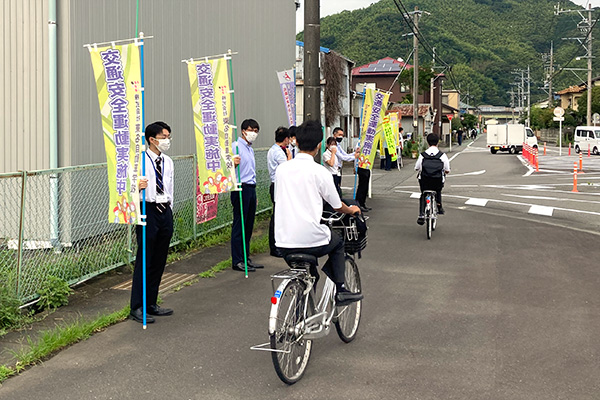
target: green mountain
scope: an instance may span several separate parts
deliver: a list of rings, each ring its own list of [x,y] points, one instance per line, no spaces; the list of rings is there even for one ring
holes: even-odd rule
[[[460,86],[461,92],[472,95],[470,102],[476,105],[483,104],[508,105],[510,100],[511,83],[515,82],[514,70],[531,68],[531,92],[533,101],[547,98],[542,89],[546,76],[542,54],[550,52],[551,41],[554,42],[555,65],[586,68],[586,60],[575,61],[575,56],[585,56],[585,51],[577,41],[561,39],[565,37],[584,37],[576,28],[581,19],[578,13],[553,14],[556,0],[405,0],[401,1],[409,12],[416,7],[431,14],[423,13],[419,21],[419,29],[426,40],[420,47],[420,63],[431,65],[432,61],[431,47],[436,49],[436,71],[443,71],[442,62],[452,66],[451,73],[454,80],[447,82],[446,87],[452,87],[453,82]],[[412,50],[412,36],[402,36],[412,32],[392,0],[381,0],[364,9],[341,12],[321,19],[321,45],[332,49],[355,61],[360,65],[385,57],[407,58]],[[556,75],[552,85],[555,91],[574,84],[578,84],[582,81],[570,71],[563,71]],[[582,9],[571,2],[560,1],[563,9]],[[585,72],[578,73],[585,80]],[[301,32],[297,38],[304,39]]]

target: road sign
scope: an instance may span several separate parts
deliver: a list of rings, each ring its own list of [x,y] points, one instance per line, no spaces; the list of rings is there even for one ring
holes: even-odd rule
[[[553,117],[553,121],[563,121],[566,119],[563,117]]]
[[[596,113],[595,112],[592,116],[592,120],[594,124],[599,124],[600,122],[600,114]]]
[[[453,114],[448,114],[447,117],[450,122],[453,118]]]
[[[553,112],[556,117],[563,117],[564,115],[564,109],[560,107],[556,107]]]

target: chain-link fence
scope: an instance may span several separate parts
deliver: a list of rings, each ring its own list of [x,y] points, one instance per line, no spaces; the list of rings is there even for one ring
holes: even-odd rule
[[[0,215],[0,285],[14,289],[15,294],[23,303],[35,298],[49,276],[59,277],[71,284],[75,284],[134,260],[136,252],[135,228],[131,226],[108,223],[107,214],[108,195],[106,163],[84,166],[11,174],[0,174],[0,206],[3,211]],[[196,199],[195,194],[196,177],[194,156],[174,157],[174,233],[171,245],[191,240],[216,229],[226,226],[232,222],[232,210],[229,193],[219,195],[217,218],[199,225],[195,224]],[[269,178],[266,159],[267,149],[256,149],[258,212],[263,212],[271,208],[269,193]]]

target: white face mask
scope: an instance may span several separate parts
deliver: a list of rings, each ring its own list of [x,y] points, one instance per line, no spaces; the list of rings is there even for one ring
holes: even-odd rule
[[[258,135],[258,133],[253,131],[246,131],[245,133],[246,139],[249,143],[253,143],[256,139]]]
[[[157,139],[159,143],[158,144],[156,147],[157,147],[160,152],[167,152],[170,148],[171,140],[167,138],[168,139]]]
[[[292,146],[296,146],[296,140],[295,139],[291,141],[290,144]]]

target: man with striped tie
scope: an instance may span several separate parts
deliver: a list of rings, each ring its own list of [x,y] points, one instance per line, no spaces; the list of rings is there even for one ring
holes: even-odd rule
[[[154,316],[172,315],[173,310],[157,306],[158,291],[165,266],[170,242],[173,232],[173,216],[172,212],[174,183],[174,165],[171,158],[164,154],[170,147],[171,129],[166,123],[159,121],[147,126],[145,132],[146,141],[148,148],[143,156],[146,157],[145,164],[145,177],[140,180],[140,189],[146,189],[145,195],[146,205],[146,283],[147,291],[146,301],[147,309],[147,323],[154,323]],[[143,322],[142,263],[142,227],[137,224],[136,229],[138,248],[132,284],[130,317],[137,322]]]

